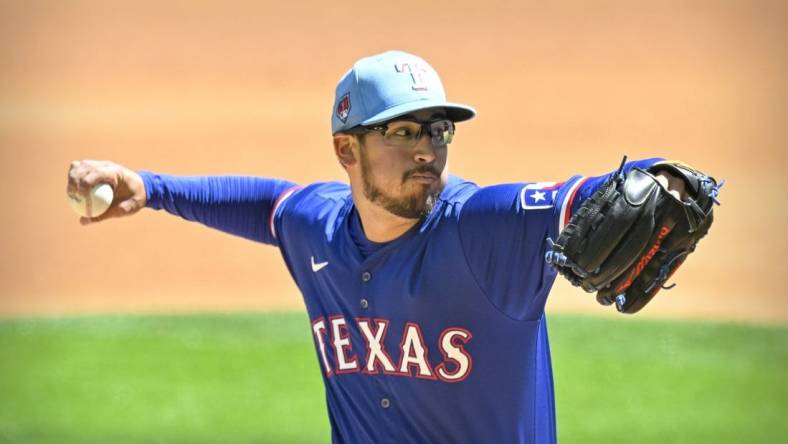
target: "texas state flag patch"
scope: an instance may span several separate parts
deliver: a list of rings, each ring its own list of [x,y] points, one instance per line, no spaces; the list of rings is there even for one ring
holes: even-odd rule
[[[550,182],[541,182],[526,185],[522,190],[520,197],[521,203],[521,207],[526,210],[541,209],[545,209],[553,207],[559,189],[562,183]]]

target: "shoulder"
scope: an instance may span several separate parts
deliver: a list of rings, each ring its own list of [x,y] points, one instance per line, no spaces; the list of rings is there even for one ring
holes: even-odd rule
[[[422,232],[431,227],[444,226],[447,222],[456,221],[463,204],[480,188],[475,183],[468,181],[456,176],[450,175],[446,185],[438,198],[436,206],[424,222],[422,226]]]
[[[430,226],[439,221],[467,224],[468,221],[472,220],[483,224],[491,218],[509,218],[521,213],[520,202],[523,189],[529,184],[521,183],[499,184],[482,187],[474,183],[455,176],[451,176],[439,199],[440,203],[427,221]]]
[[[451,175],[448,179],[447,184],[441,194],[439,200],[451,204],[461,203],[465,201],[479,189],[479,186],[475,183],[456,176]]]
[[[308,212],[317,209],[341,205],[348,201],[351,197],[350,189],[347,184],[339,182],[318,182],[301,187],[295,187],[284,192],[282,196],[282,205],[288,213],[293,212]]]
[[[520,210],[523,191],[529,185],[522,183],[508,183],[506,184],[498,184],[481,187],[477,187],[472,194],[468,196],[463,206],[463,213],[467,214],[476,213],[516,213]]]
[[[517,213],[518,205],[523,188],[526,184],[521,183],[501,184],[482,187],[473,182],[465,180],[456,176],[450,176],[449,181],[440,196],[439,214],[433,214],[432,217],[437,218],[457,220],[476,214]]]
[[[486,233],[486,237],[508,239],[514,233],[540,233],[554,237],[554,232],[558,227],[557,215],[569,188],[577,181],[573,179],[568,182],[531,182],[498,184],[478,188],[464,203],[457,215],[461,231],[468,233]]]
[[[272,213],[271,229],[275,236],[285,225],[290,230],[300,231],[318,226],[325,230],[332,231],[339,223],[352,205],[352,199],[349,185],[339,182],[319,182],[300,187],[294,187],[283,192],[279,198]]]

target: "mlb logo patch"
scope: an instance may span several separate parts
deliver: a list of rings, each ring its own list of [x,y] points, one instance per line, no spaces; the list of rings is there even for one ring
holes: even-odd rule
[[[540,182],[527,185],[522,189],[520,199],[522,208],[526,210],[539,209],[544,209],[553,208],[558,190],[562,183],[550,182]]]
[[[336,113],[337,117],[344,123],[346,123],[351,107],[351,103],[349,98],[349,94],[345,94],[340,100],[337,106]]]

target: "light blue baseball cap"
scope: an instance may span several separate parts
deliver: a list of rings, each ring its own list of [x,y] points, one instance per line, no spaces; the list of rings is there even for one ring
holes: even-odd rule
[[[333,134],[361,125],[365,126],[383,122],[422,109],[437,107],[445,109],[449,119],[456,122],[472,119],[477,112],[470,106],[447,102],[443,85],[436,71],[420,57],[401,51],[388,51],[383,53],[363,58],[357,61],[351,69],[342,77],[337,86],[332,115],[332,130]]]

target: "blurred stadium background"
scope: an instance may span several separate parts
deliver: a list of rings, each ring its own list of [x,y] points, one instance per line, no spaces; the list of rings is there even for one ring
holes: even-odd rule
[[[147,210],[131,219],[81,227],[65,201],[66,170],[71,159],[109,159],[136,169],[187,175],[242,174],[283,177],[303,183],[345,179],[331,152],[329,119],[336,81],[358,57],[394,48],[421,54],[442,74],[450,100],[475,105],[480,116],[460,126],[450,157],[451,172],[482,184],[530,180],[562,180],[574,174],[600,174],[616,167],[621,156],[678,158],[727,180],[710,235],[676,275],[677,288],[660,294],[642,315],[624,320],[560,281],[551,298],[560,432],[565,442],[629,442],[624,424],[638,424],[643,442],[669,435],[671,442],[739,442],[752,435],[756,442],[781,442],[786,435],[788,348],[784,219],[788,86],[788,4],[781,1],[583,1],[533,2],[495,1],[371,2],[171,1],[0,1],[0,154],[7,186],[0,221],[0,397],[0,442],[106,442],[107,436],[131,442],[299,442],[319,442],[326,429],[322,394],[300,297],[276,250]],[[206,383],[189,358],[207,346],[220,363],[226,351],[245,347],[249,355],[273,353],[305,372],[280,391],[265,392],[262,380],[299,373],[246,356],[236,364],[248,370],[248,379],[220,380],[218,367],[206,377],[220,387],[190,399],[188,392]],[[252,414],[239,425],[222,416],[222,393],[253,393],[244,408]],[[160,356],[182,356],[184,362],[160,381],[140,380],[134,368],[156,371]],[[154,416],[160,427],[141,421],[136,435],[108,416],[128,408]],[[654,357],[643,355],[657,345],[656,356],[674,367],[646,382],[630,375],[655,366]],[[586,368],[603,368],[630,376],[598,382],[596,388]],[[199,434],[211,420],[240,432],[233,434]],[[156,350],[157,331],[166,336],[171,321],[172,349]],[[243,312],[228,319],[209,314],[172,318],[171,313]],[[148,397],[179,384],[184,384],[180,396]],[[576,344],[594,330],[613,339]],[[127,372],[113,376],[128,356],[140,359]],[[281,335],[258,331],[266,321],[280,326]],[[619,338],[614,331],[645,335],[642,341]],[[284,424],[284,435],[260,424]],[[269,405],[291,397],[296,400],[278,409]],[[317,427],[312,433],[298,430],[301,422]],[[69,408],[83,412],[57,420]],[[651,390],[639,401],[632,397],[640,390]],[[250,344],[247,335],[266,343]]]

